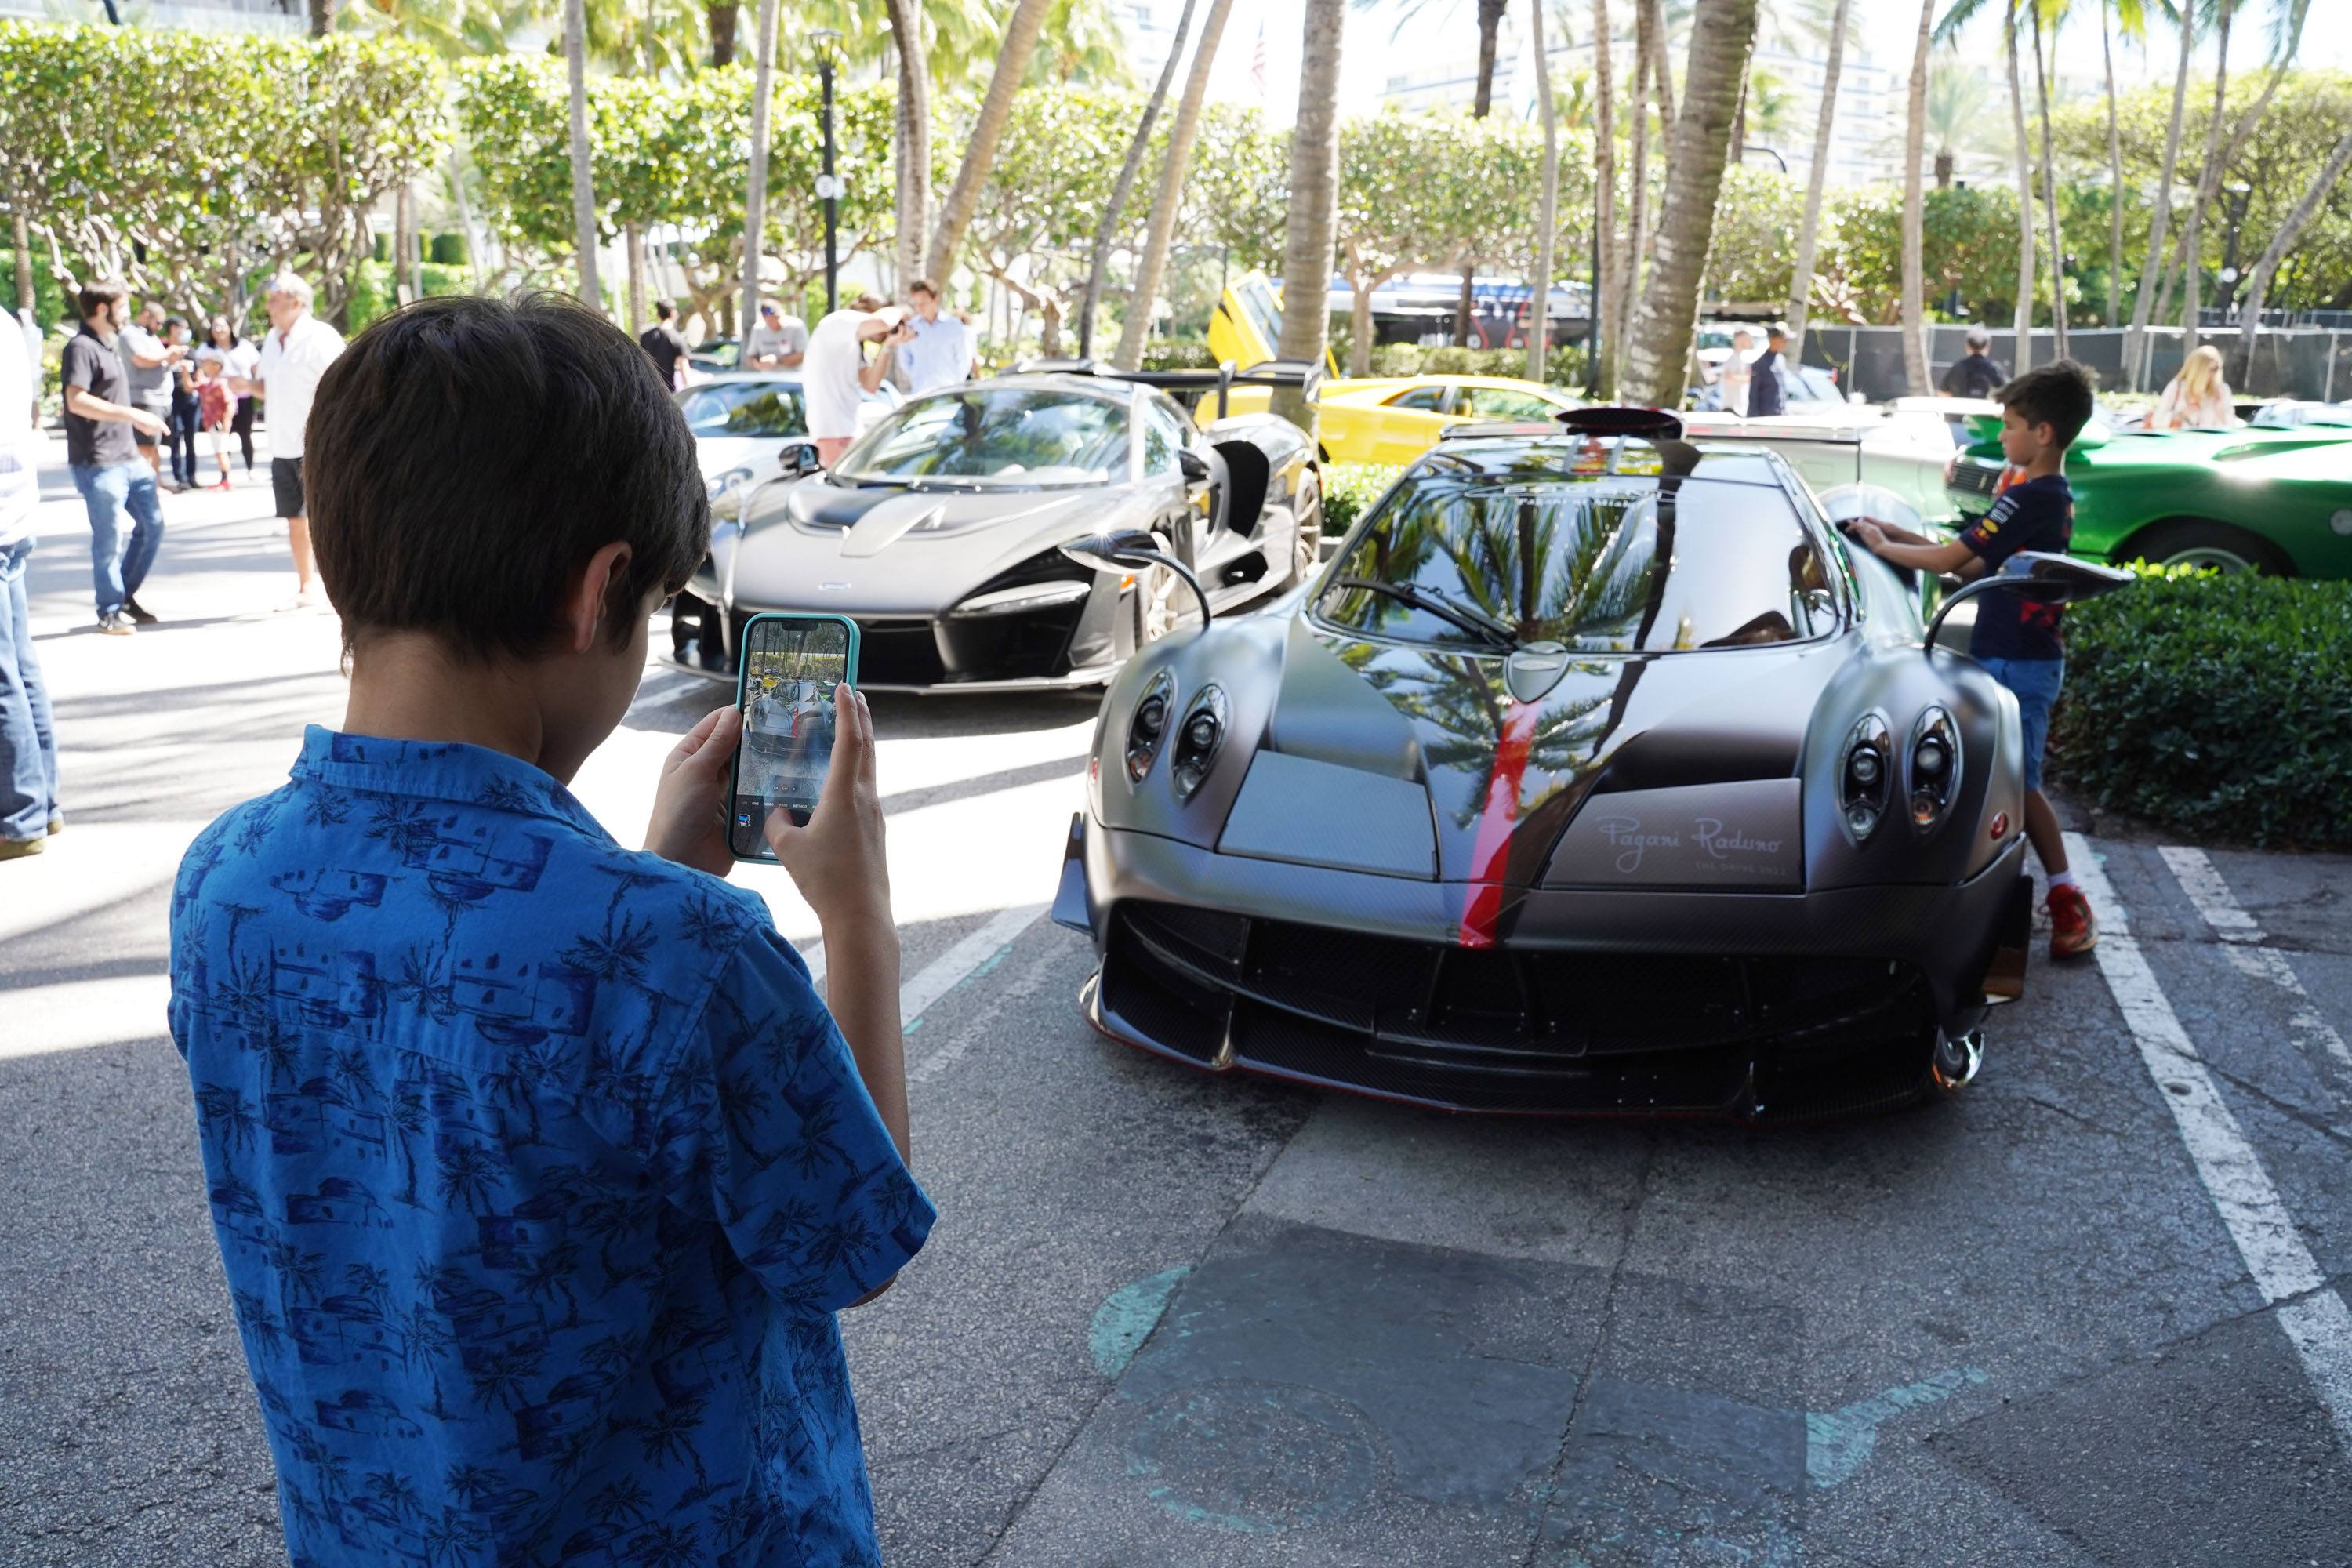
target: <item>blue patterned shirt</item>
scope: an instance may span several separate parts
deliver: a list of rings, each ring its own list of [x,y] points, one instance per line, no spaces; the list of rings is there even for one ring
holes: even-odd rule
[[[879,1562],[858,1426],[834,1313],[888,1279],[923,1244],[935,1211],[908,1173],[801,961],[753,894],[614,842],[557,782],[530,764],[476,746],[380,741],[310,728],[287,787],[228,812],[199,836],[181,866],[172,905],[172,1031],[190,1069],[216,1237],[278,1468],[282,1521],[295,1568],[393,1563],[488,1568],[587,1568],[591,1564],[860,1564]]]

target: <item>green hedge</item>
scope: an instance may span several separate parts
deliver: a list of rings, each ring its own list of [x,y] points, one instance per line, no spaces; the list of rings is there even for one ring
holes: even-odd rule
[[[437,232],[431,237],[425,259],[431,263],[452,267],[466,267],[468,262],[468,243],[466,235],[457,232]]]
[[[1324,497],[1323,532],[1335,538],[1344,534],[1403,469],[1392,465],[1335,463],[1324,468]]]
[[[36,321],[45,330],[72,314],[62,288],[49,271],[47,258],[36,250],[32,269]],[[14,247],[0,246],[0,300],[5,300],[6,310],[13,313],[17,304],[16,258]]]
[[[2148,571],[2135,586],[2069,610],[2065,689],[2053,718],[2050,770],[2069,790],[2099,805],[2189,836],[2257,845],[2352,849],[2352,583]]]
[[[346,309],[345,331],[354,335],[377,318],[392,310],[397,300],[392,266],[381,260],[361,261],[354,271],[352,289]],[[425,297],[470,293],[472,278],[468,268],[425,262],[419,267]]]

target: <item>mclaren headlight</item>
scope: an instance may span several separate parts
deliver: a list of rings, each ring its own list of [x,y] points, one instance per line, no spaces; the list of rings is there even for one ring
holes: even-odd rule
[[[1093,586],[1090,582],[1061,580],[1018,584],[974,595],[955,605],[948,614],[956,618],[984,617],[1021,614],[1068,604],[1086,597]]]
[[[1906,790],[1908,814],[1915,830],[1922,834],[1930,833],[1943,823],[1958,795],[1962,762],[1958,727],[1948,710],[1937,705],[1923,711],[1913,727],[1907,752]]]
[[[1858,846],[1874,831],[1888,809],[1895,765],[1890,728],[1878,714],[1867,714],[1852,728],[1841,754],[1838,794],[1841,820],[1850,838]]]
[[[710,478],[707,482],[709,502],[713,518],[733,519],[739,517],[743,500],[753,481],[753,469],[748,466],[738,466]]]

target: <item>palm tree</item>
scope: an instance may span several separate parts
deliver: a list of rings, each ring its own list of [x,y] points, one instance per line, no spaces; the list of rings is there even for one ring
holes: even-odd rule
[[[764,243],[773,62],[778,20],[778,0],[761,0],[755,37],[746,214],[742,243],[741,300],[739,316],[746,340],[759,315]]]
[[[887,0],[890,26],[897,45],[898,94],[896,108],[896,259],[898,288],[902,291],[914,279],[924,255],[923,237],[929,205],[930,89],[921,0]]]
[[[1152,91],[1144,107],[1099,221],[1093,246],[1088,279],[1083,295],[1078,327],[1080,358],[1086,357],[1091,350],[1095,317],[1112,238],[1133,189],[1154,126],[1165,101],[1189,29],[1196,0],[1185,0],[1178,26]],[[1148,317],[1149,300],[1141,305]]]
[[[1285,237],[1285,307],[1278,350],[1282,357],[1315,364],[1322,360],[1328,329],[1327,296],[1335,251],[1339,164],[1338,89],[1344,36],[1346,0],[1306,0],[1302,33],[1302,60],[1299,100],[1292,142]],[[1313,407],[1295,388],[1276,388],[1272,411],[1313,432],[1316,427]]]
[[[1790,363],[1802,363],[1811,284],[1816,262],[1820,216],[1825,191],[1830,150],[1843,58],[1853,0],[1837,0],[1830,26],[1822,86],[1808,178],[1807,192],[1787,313],[1790,344],[1787,354]]]
[[[2169,122],[2152,207],[2147,252],[2136,282],[2133,315],[2123,342],[2123,367],[2126,384],[2136,391],[2145,384],[2144,345],[2161,272],[2183,124],[2189,66],[2194,47],[2198,5],[2179,0],[2179,48]]]
[[[985,98],[969,134],[958,174],[929,237],[923,268],[924,275],[945,286],[964,233],[973,215],[1011,111],[1014,93],[1019,89],[1053,0],[1018,0],[1006,28]]]
[[[2204,211],[2219,184],[2222,167],[2221,146],[2228,75],[2228,60],[2234,0],[2217,0],[2217,44],[2213,106],[2210,115],[2199,182],[2181,226],[2178,248],[2159,297],[2159,310],[2168,297],[2174,273],[2179,273],[2183,293],[2183,353],[2196,346],[2201,265],[2200,232]]]
[[[1700,279],[1710,243],[1734,114],[1756,36],[1758,0],[1700,0],[1694,5],[1683,111],[1674,122],[1671,153],[1657,232],[1654,273],[1634,319],[1626,358],[1631,394],[1658,406],[1679,405],[1695,325]]]
[[[1944,190],[1951,188],[1962,157],[1984,152],[1984,110],[1987,92],[1979,72],[1948,58],[1931,64],[1927,76],[1924,132],[1936,189]]]
[[[2112,328],[2119,313],[2123,240],[2124,195],[2117,100],[2112,52],[2111,17],[2120,12],[2119,20],[2128,37],[2144,34],[2141,0],[2100,0],[2101,36],[2106,114],[2111,202],[2109,262],[2105,324]]]
[[[1549,302],[1558,219],[1559,168],[1558,120],[1543,31],[1543,0],[1532,0],[1528,9],[1529,37],[1537,70],[1537,100],[1544,146],[1539,189],[1535,267],[1530,282],[1531,310],[1528,330],[1526,379],[1541,384],[1546,379]]]
[[[1630,147],[1627,188],[1628,212],[1622,232],[1608,332],[1615,345],[1611,356],[1614,372],[1622,384],[1631,324],[1641,289],[1648,207],[1648,120],[1653,79],[1652,15],[1646,0],[1633,0],[1635,14],[1634,44],[1634,74],[1628,129]]]
[[[1926,331],[1924,289],[1924,201],[1921,174],[1929,58],[1936,0],[1923,0],[1909,85],[1905,165],[1905,197],[1902,225],[1902,292],[1900,303],[1903,345],[1907,384],[1914,396],[1932,394]]]
[[[1594,50],[1592,82],[1595,201],[1593,240],[1593,274],[1588,310],[1593,321],[1594,363],[1588,367],[1594,394],[1604,399],[1613,398],[1615,379],[1614,290],[1618,286],[1615,258],[1614,83],[1608,0],[1592,0]]]
[[[736,43],[740,19],[740,0],[711,0],[705,7],[706,23],[710,43],[710,64],[714,68],[726,67],[733,62],[736,53]]]
[[[2168,277],[2179,270],[2185,278],[2184,347],[2195,345],[2200,273],[2189,261],[2199,255],[2195,233],[2201,226],[2202,216],[2220,193],[2227,170],[2231,167],[2269,105],[2294,58],[2310,0],[2273,0],[2272,68],[2262,91],[2240,116],[2218,151],[2212,150],[2212,135],[2209,126],[2209,152],[2196,191],[2196,199]],[[2217,123],[2221,116],[2232,6],[2230,0],[2221,0],[2214,118]]]
[[[584,0],[564,0],[564,41],[569,83],[569,150],[580,299],[589,309],[602,314],[603,301],[597,276],[596,251],[597,233],[591,170],[591,155],[585,80],[586,51]]]
[[[2067,326],[2064,296],[2064,256],[2056,194],[2049,107],[2049,94],[2043,48],[2044,19],[2051,20],[2051,47],[2055,51],[2055,28],[2068,0],[2029,0],[2041,133],[2041,185],[2048,226],[2054,354],[2061,359],[2068,357]]]
[[[1147,224],[1146,237],[1115,362],[1128,370],[1139,368],[1150,333],[1153,305],[1160,285],[1211,69],[1233,0],[1212,0],[1177,110],[1160,174],[1160,185]]]

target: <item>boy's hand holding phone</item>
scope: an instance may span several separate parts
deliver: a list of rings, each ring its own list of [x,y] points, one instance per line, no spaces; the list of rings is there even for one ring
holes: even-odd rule
[[[876,779],[876,743],[870,709],[862,692],[843,682],[834,691],[835,724],[831,765],[814,813],[806,826],[794,826],[785,807],[772,807],[766,822],[765,837],[825,930],[828,945],[835,942],[836,928],[845,932],[875,924],[895,934],[885,848],[885,830]]]
[[[673,862],[725,878],[735,859],[729,845],[726,820],[730,784],[730,765],[741,737],[739,710],[730,704],[708,713],[665,758],[645,843],[646,849]]]

